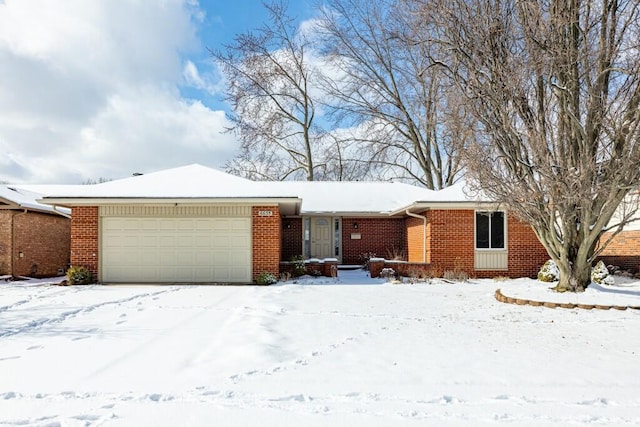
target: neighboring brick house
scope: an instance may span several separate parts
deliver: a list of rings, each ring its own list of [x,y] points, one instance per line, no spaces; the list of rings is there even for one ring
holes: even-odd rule
[[[71,222],[69,209],[56,209],[51,206],[40,204],[35,200],[43,195],[10,186],[0,185],[0,276],[5,277],[9,276],[48,277],[64,274],[69,263],[70,257],[70,230]]]
[[[437,192],[401,183],[375,182],[254,182],[198,165],[191,165],[89,186],[72,186],[43,198],[42,202],[72,208],[71,241],[71,263],[88,267],[100,282],[251,283],[263,272],[278,273],[288,268],[288,260],[300,256],[317,263],[361,264],[366,256],[390,258],[400,256],[406,259],[401,268],[430,268],[440,271],[462,269],[473,277],[534,276],[548,256],[529,226],[519,222],[504,211],[466,196],[461,184]]]

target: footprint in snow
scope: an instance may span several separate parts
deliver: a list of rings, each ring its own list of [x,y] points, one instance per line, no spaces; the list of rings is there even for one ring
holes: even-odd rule
[[[8,392],[1,394],[0,393],[0,397],[2,397],[2,399],[7,400],[14,399],[18,397],[16,393],[11,391],[12,392]]]
[[[0,361],[10,360],[14,359],[18,359],[22,357],[20,356],[7,356],[9,357],[1,358],[0,357]]]

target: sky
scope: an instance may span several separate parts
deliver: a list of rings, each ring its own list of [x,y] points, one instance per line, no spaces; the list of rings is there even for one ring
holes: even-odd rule
[[[91,0],[0,0],[0,181],[13,183],[72,184],[100,178],[112,179],[195,163],[220,168],[235,155],[238,145],[233,135],[223,131],[230,125],[224,113],[229,109],[223,101],[224,86],[206,48],[218,48],[233,40],[235,35],[258,27],[268,18],[260,0]],[[289,14],[302,20],[312,17],[312,0],[290,1]]]

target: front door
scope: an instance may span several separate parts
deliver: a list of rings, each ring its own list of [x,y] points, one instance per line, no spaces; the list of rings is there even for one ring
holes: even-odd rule
[[[332,242],[331,225],[332,223],[331,218],[317,217],[311,217],[311,235],[310,256],[313,258],[317,258],[322,259],[332,257]]]

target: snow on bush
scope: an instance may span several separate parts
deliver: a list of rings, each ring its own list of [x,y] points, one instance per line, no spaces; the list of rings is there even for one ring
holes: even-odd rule
[[[383,268],[380,273],[380,277],[387,279],[394,279],[395,277],[395,270],[392,268]]]
[[[256,281],[258,285],[271,285],[277,283],[278,280],[274,274],[266,272],[262,272],[258,277]]]
[[[82,266],[72,266],[66,271],[67,281],[68,285],[84,285],[88,284],[92,282],[92,275],[90,271],[86,267]]]
[[[593,269],[592,268],[591,278],[594,283],[608,285],[614,285],[615,281],[612,275],[611,276],[607,267],[603,261],[599,261]]]
[[[538,280],[545,282],[554,282],[559,281],[560,274],[559,270],[557,266],[553,260],[547,260],[541,268],[537,276]]]

